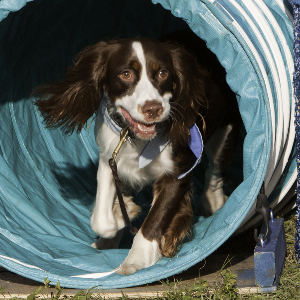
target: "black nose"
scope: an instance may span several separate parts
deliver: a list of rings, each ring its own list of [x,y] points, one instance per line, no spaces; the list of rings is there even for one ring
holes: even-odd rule
[[[163,111],[163,108],[161,103],[156,101],[146,101],[143,107],[142,108],[142,112],[144,115],[147,121],[155,120],[156,118],[160,117]]]

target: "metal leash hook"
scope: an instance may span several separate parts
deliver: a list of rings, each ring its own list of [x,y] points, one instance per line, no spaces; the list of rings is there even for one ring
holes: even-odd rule
[[[116,158],[122,146],[126,141],[128,137],[127,136],[129,132],[129,127],[122,129],[120,135],[120,141],[117,146],[115,150],[113,152],[112,157],[109,161],[109,164],[114,166]]]
[[[268,202],[267,196],[265,195],[264,184],[263,182],[263,184],[260,193],[257,197],[256,203],[256,207],[255,212],[262,214],[265,226],[266,226],[266,231],[263,237],[260,233],[259,237],[257,234],[257,229],[254,229],[254,238],[257,243],[260,243],[262,248],[265,246],[264,241],[267,237],[269,232],[270,209]],[[272,214],[272,221],[273,219],[273,212]]]

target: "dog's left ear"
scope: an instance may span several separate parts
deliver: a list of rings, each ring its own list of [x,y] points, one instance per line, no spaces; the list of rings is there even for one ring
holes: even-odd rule
[[[172,116],[175,115],[174,122],[172,122],[169,135],[170,141],[182,145],[187,145],[189,134],[189,129],[199,118],[203,120],[203,124],[205,128],[203,116],[205,113],[208,106],[205,89],[205,83],[208,72],[205,70],[198,64],[196,56],[190,53],[181,46],[167,42],[164,44],[171,54],[173,62],[173,97],[171,103]]]
[[[83,128],[87,121],[94,113],[98,111],[100,103],[100,98],[104,91],[105,87],[105,83],[106,65],[110,55],[116,47],[115,42],[100,42],[83,50],[73,68],[69,67],[65,79],[62,81],[45,83],[34,90],[33,95],[38,95],[40,99],[35,102],[41,112],[48,127],[62,127],[66,133],[72,133],[76,128],[78,132]]]

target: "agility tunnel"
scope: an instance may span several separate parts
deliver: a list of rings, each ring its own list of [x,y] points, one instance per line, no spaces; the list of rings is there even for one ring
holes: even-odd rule
[[[149,283],[181,272],[201,261],[219,247],[233,234],[255,225],[259,219],[254,212],[256,198],[264,181],[270,206],[274,208],[288,204],[296,178],[293,82],[293,32],[291,8],[285,0],[177,0],[112,0],[108,1],[90,0],[43,0],[25,1],[1,0],[0,5],[0,196],[0,265],[11,271],[42,283],[46,276],[54,285],[58,280],[62,286],[72,288],[121,288]],[[121,242],[121,250],[97,250],[89,246],[97,239],[90,227],[89,220],[96,190],[96,175],[98,159],[98,150],[95,142],[92,118],[80,134],[65,135],[60,129],[46,129],[40,114],[37,110],[30,95],[33,89],[41,83],[63,78],[68,66],[72,65],[74,57],[87,46],[104,39],[142,36],[156,38],[182,30],[192,30],[216,57],[223,67],[229,87],[236,95],[244,126],[241,130],[239,146],[233,164],[228,171],[233,179],[232,186],[227,188],[230,196],[224,206],[211,217],[203,218],[197,208],[204,178],[205,158],[194,175],[195,190],[193,201],[196,212],[192,239],[186,239],[178,254],[173,258],[163,258],[153,266],[139,271],[129,276],[123,276],[112,272],[126,257],[132,238],[128,232]],[[143,190],[135,195],[135,200],[141,202],[146,213],[151,191]]]

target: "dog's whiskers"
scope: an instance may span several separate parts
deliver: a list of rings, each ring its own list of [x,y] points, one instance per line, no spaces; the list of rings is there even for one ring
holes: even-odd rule
[[[184,107],[180,104],[175,102],[171,102],[170,105],[172,106],[173,105],[177,105],[181,107],[182,108]]]
[[[184,119],[184,115],[180,112],[181,111],[174,107],[171,107],[170,113],[172,116],[176,116],[177,114],[183,121]]]
[[[170,114],[171,120],[178,124],[179,124],[178,120],[175,113],[171,111],[170,110]]]

